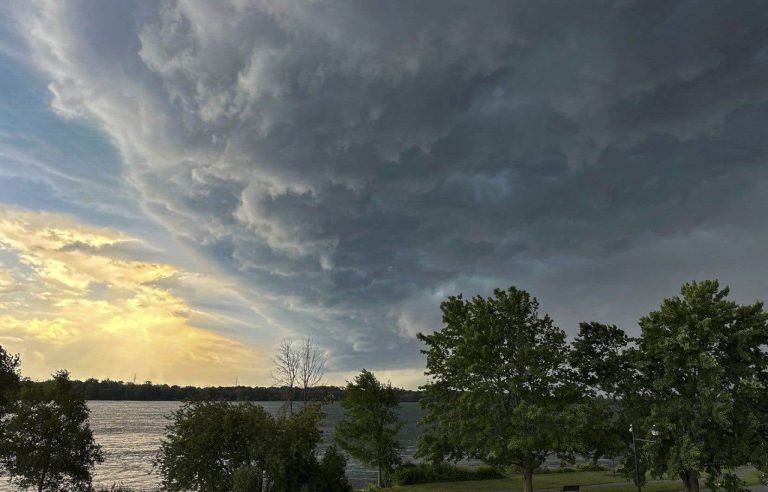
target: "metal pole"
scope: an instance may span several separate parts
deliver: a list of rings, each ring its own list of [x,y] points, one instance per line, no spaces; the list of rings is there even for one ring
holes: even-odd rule
[[[633,425],[630,425],[630,429],[632,436],[632,444],[634,456],[635,465],[635,469],[637,492],[641,492],[641,486],[639,470],[639,464],[637,452],[637,448],[634,431]]]

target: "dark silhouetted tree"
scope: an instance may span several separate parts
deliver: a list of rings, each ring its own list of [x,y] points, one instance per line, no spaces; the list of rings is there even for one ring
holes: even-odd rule
[[[19,356],[10,354],[0,345],[0,420],[4,416],[10,404],[15,398],[15,394],[18,389],[20,378],[19,368],[20,364]]]

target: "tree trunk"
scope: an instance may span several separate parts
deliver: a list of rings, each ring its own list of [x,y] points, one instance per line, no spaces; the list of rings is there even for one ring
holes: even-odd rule
[[[38,492],[43,492],[43,489],[48,472],[49,465],[50,461],[50,456],[51,440],[47,440],[45,449],[46,453],[45,462],[38,483]]]
[[[526,463],[522,465],[523,481],[523,492],[533,492],[533,465],[530,463]]]
[[[378,487],[383,488],[384,486],[382,478],[382,468],[381,463],[378,464],[377,481]]]
[[[680,475],[685,487],[686,492],[699,492],[699,475],[698,471],[694,470],[686,470],[682,472],[681,471]]]

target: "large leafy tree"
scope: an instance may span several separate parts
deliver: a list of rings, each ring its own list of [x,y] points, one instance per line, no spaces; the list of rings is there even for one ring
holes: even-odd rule
[[[576,421],[577,447],[579,453],[590,458],[595,465],[601,457],[617,457],[628,451],[628,432],[629,420],[622,402],[622,398],[628,388],[632,387],[633,371],[628,353],[631,339],[624,331],[614,325],[610,325],[594,322],[582,322],[579,327],[579,332],[572,344],[569,359],[581,390],[581,398],[576,407],[578,417]]]
[[[533,491],[533,472],[550,453],[567,451],[573,438],[569,433],[572,405],[575,395],[567,362],[568,348],[563,331],[555,326],[549,315],[539,316],[539,303],[525,291],[510,287],[507,291],[496,289],[492,297],[485,298],[478,296],[466,301],[461,295],[449,297],[441,306],[444,328],[430,335],[419,334],[419,338],[427,345],[427,373],[430,377],[422,404],[428,413],[423,422],[427,427],[419,443],[418,454],[434,461],[473,458],[495,465],[517,465],[523,473],[525,492]]]
[[[262,407],[252,404],[235,404],[224,402],[194,401],[184,405],[172,415],[159,451],[156,464],[163,478],[163,486],[170,491],[193,490],[224,491],[232,489],[235,472],[242,466],[252,466],[261,470],[266,469],[276,428],[274,420]]]
[[[383,385],[372,372],[363,369],[353,382],[348,382],[345,397],[341,404],[344,410],[344,418],[336,425],[336,440],[341,448],[367,466],[375,467],[378,472],[378,486],[384,486],[392,470],[400,461],[399,453],[400,445],[397,439],[397,433],[402,425],[396,412],[399,404],[398,392],[389,384]]]
[[[575,415],[573,432],[575,436],[574,448],[583,456],[591,460],[592,465],[597,465],[600,458],[606,457],[614,459],[623,456],[627,449],[627,430],[628,426],[619,409],[617,403],[601,395],[596,395],[583,399],[574,406]]]
[[[84,400],[72,392],[72,385],[67,371],[59,371],[54,375],[53,380],[43,385],[22,384],[17,400],[11,403],[4,429],[3,441],[0,445],[0,461],[13,482],[21,488],[35,487],[39,492],[61,490],[86,491],[91,489],[92,471],[95,464],[103,459],[100,448],[95,442],[88,422],[89,410]]]
[[[684,284],[679,296],[664,300],[659,309],[640,319],[641,336],[632,355],[637,393],[627,393],[627,402],[643,409],[646,416],[644,427],[658,431],[646,449],[650,454],[652,471],[659,473],[675,473],[681,478],[687,491],[698,491],[700,472],[707,472],[710,488],[738,489],[743,486],[731,471],[737,466],[751,464],[764,471],[768,464],[768,386],[768,359],[765,348],[768,343],[768,316],[761,303],[740,305],[728,299],[729,289],[720,287],[717,281],[703,281]]]

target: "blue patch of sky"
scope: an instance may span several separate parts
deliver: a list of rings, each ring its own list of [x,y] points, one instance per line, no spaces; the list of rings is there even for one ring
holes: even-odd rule
[[[123,178],[122,165],[119,154],[102,132],[84,122],[61,117],[50,108],[51,94],[47,87],[48,83],[27,62],[26,48],[7,21],[0,23],[0,130],[0,204],[12,205],[30,209],[66,213],[92,225],[105,226],[125,231],[160,247],[172,248],[173,241],[163,227],[141,210],[136,192],[127,186]]]

